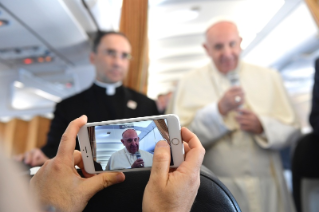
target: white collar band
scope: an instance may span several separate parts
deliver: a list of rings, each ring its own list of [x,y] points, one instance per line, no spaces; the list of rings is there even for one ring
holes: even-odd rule
[[[100,87],[106,88],[106,94],[109,96],[113,96],[115,94],[116,88],[120,87],[122,85],[122,81],[121,81],[114,83],[106,83],[95,80],[95,84]]]

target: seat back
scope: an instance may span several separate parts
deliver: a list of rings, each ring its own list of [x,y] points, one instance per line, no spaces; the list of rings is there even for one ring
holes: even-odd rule
[[[319,179],[313,179],[303,178],[301,182],[301,199],[302,211],[305,212],[318,212],[319,210],[319,201],[318,203],[319,197]]]
[[[297,211],[300,212],[302,211],[305,212],[308,210],[302,210],[313,206],[310,205],[316,204],[317,201],[313,202],[309,201],[314,198],[309,198],[314,195],[313,190],[316,187],[310,182],[314,181],[315,182],[319,180],[319,138],[315,134],[311,133],[302,137],[298,142],[293,155],[292,166],[293,191],[294,199]]]
[[[150,175],[150,171],[139,171],[137,172],[126,172],[125,174],[126,178],[124,182],[119,184],[114,185],[97,193],[89,202],[84,211],[142,211],[142,202],[144,190]],[[200,187],[191,211],[207,211],[230,212],[239,212],[241,211],[235,199],[225,186],[215,177],[211,171],[202,166],[200,174]]]

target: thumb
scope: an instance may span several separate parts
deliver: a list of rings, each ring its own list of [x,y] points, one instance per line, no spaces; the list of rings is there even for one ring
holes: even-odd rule
[[[83,190],[86,194],[90,198],[94,195],[99,191],[114,184],[116,184],[124,181],[125,179],[125,175],[121,172],[115,172],[113,173],[102,173],[94,176],[90,178],[86,178],[83,184]]]
[[[157,183],[161,183],[166,184],[168,176],[169,171],[170,159],[170,148],[169,144],[165,141],[159,141],[156,145],[153,157],[153,161],[150,178],[150,181],[153,181]]]

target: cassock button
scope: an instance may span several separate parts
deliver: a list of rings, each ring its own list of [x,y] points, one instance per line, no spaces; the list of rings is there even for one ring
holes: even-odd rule
[[[127,107],[131,109],[135,110],[137,106],[137,103],[135,101],[131,100],[130,99],[127,103]]]

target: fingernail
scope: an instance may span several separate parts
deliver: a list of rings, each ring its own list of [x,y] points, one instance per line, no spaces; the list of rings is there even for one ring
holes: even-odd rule
[[[117,181],[118,182],[122,182],[123,180],[123,173],[119,173],[116,175]]]

